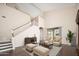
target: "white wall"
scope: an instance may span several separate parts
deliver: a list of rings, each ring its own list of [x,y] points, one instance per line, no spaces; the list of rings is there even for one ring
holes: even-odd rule
[[[40,32],[39,27],[45,27],[44,23],[44,19],[43,18],[39,16],[37,19],[39,23],[38,22],[38,26],[32,25],[34,26],[30,27],[24,31],[20,33],[14,37],[12,42],[13,42],[14,49],[16,47],[23,46],[24,44],[24,38],[27,37],[34,37],[35,34],[37,38],[37,42],[41,41],[40,40]]]
[[[39,23],[38,21],[39,26],[38,24],[39,27],[43,27],[44,29],[45,25],[45,19],[43,17],[39,16],[38,15],[38,19]]]
[[[13,42],[14,49],[16,47],[23,46],[24,44],[24,38],[27,37],[34,37],[35,34],[37,38],[37,42],[41,41],[40,40],[40,32],[39,27],[41,27],[45,28],[44,21],[44,20],[40,15],[37,19],[39,23],[38,24],[39,26],[32,25],[34,26],[30,27],[24,31],[20,33],[14,37],[12,42]]]
[[[47,33],[46,22],[45,24],[46,19],[42,16],[40,16],[38,17],[39,23],[38,23],[40,28],[41,26],[43,29],[41,34],[40,32],[40,35],[44,41],[45,40],[47,39]]]
[[[10,28],[6,21],[0,18],[0,42],[4,42],[2,41],[6,42],[4,41],[10,41],[12,36],[11,33]]]
[[[7,20],[8,23],[11,29],[14,29],[30,21],[30,16],[19,11],[15,9],[4,5],[0,5],[0,14],[1,18],[3,16],[7,17],[3,20]]]
[[[7,41],[7,40],[12,38],[12,32],[11,34],[12,29],[14,29],[24,24],[29,22],[30,20],[30,16],[19,11],[15,9],[2,4],[0,4],[0,41]],[[23,42],[24,41],[20,39],[24,37],[25,36],[21,34],[19,34],[19,35],[14,38],[16,39],[12,39],[13,44],[14,48],[16,46],[24,45],[22,44]],[[4,16],[5,16],[5,18],[1,17]],[[22,35],[23,37],[21,37]],[[25,28],[24,27],[24,29],[25,29]]]
[[[11,29],[14,29],[28,22],[29,20],[30,22],[30,16],[27,15],[17,10],[7,6],[2,5],[4,4],[1,5],[0,6],[0,17],[1,15],[0,20],[2,21],[3,19],[6,23],[7,21],[7,26],[5,23],[2,25],[6,25],[6,26],[2,26],[1,23],[0,24],[1,26],[0,27],[4,27],[1,29],[3,30],[0,29],[0,34],[2,31],[3,37],[4,35],[5,37],[5,33],[3,31],[5,27],[6,32],[8,32],[6,36],[8,35],[9,35],[9,32],[11,36],[12,35],[11,31],[13,30]],[[12,38],[13,48],[21,46],[25,45],[24,44],[24,38],[27,37],[33,36],[36,35],[38,43],[40,39],[40,32],[39,27],[40,26],[44,26],[42,21],[40,18],[40,21],[39,26],[37,26],[33,26],[29,28],[25,28],[27,29],[25,30],[14,37]],[[2,16],[5,16],[7,18],[2,18]],[[0,40],[2,40],[4,39],[4,36],[3,39],[1,39],[1,37],[0,35]],[[11,37],[9,36],[7,37],[11,38],[12,36]],[[38,17],[38,19],[39,19],[39,18]],[[42,22],[42,23],[41,24],[41,22]],[[7,30],[8,29],[10,30]],[[5,38],[5,39],[6,39],[7,38]]]
[[[34,37],[35,34],[37,38],[37,42],[39,42],[40,38],[40,34],[39,29],[38,27],[33,25],[33,26],[27,29],[14,37],[12,41],[13,43],[14,48],[17,47],[25,45],[24,44],[24,38],[27,37]]]
[[[70,6],[72,7],[68,7],[60,9],[55,10],[50,12],[46,14],[46,27],[49,28],[53,27],[51,28],[56,27],[62,27],[62,42],[63,44],[67,44],[66,38],[68,30],[70,30],[76,34],[76,21],[75,23],[76,15],[77,11],[75,6]]]

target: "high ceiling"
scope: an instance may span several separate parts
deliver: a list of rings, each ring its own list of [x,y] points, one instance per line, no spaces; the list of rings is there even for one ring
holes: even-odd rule
[[[9,3],[11,4],[7,4],[7,5],[15,8],[23,12],[28,14],[32,17],[37,17],[35,16],[42,15],[44,13],[48,12],[59,9],[66,7],[75,6],[77,5],[74,3],[16,3],[18,4],[14,3]]]
[[[66,3],[68,4],[64,3],[48,3],[44,4],[40,3],[42,4],[33,4],[36,6],[41,10],[44,12],[50,11],[53,10],[60,8],[71,6],[72,6],[76,5],[74,4],[69,3],[71,4]]]

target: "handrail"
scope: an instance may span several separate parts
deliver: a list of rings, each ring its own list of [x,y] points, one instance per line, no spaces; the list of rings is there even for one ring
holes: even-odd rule
[[[34,20],[33,19],[27,23],[24,24],[14,29],[11,30],[15,31],[17,29],[22,27],[30,23],[31,23],[31,25]]]
[[[19,29],[24,26],[26,25],[30,27],[34,24],[32,22],[35,20],[32,20],[28,22],[14,29],[12,29],[12,37],[13,37],[20,32],[23,32],[21,31],[17,32],[17,29]]]
[[[15,31],[17,29],[22,27],[32,22],[30,20],[29,22],[22,25],[14,29],[11,30]]]

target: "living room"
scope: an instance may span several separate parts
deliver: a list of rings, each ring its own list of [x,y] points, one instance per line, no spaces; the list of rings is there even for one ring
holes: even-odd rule
[[[35,55],[42,56],[40,55],[45,56],[60,56],[65,55],[63,56],[69,55],[73,56],[78,55],[76,51],[76,47],[78,46],[78,25],[76,23],[77,13],[79,8],[79,4],[77,3],[0,3],[0,29],[1,27],[0,31],[1,35],[0,33],[0,55],[12,55],[16,56],[17,55],[22,56],[20,55],[29,56],[33,56]],[[10,48],[11,51],[8,52],[9,46]],[[70,38],[73,40],[68,40],[68,38]],[[69,35],[73,36],[71,37],[67,36]],[[65,53],[69,51],[71,53]],[[6,42],[8,43],[3,43]],[[7,53],[6,51],[7,49]]]

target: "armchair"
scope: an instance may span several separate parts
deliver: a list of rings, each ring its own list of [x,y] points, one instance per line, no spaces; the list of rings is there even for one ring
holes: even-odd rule
[[[48,45],[49,44],[53,44],[53,38],[50,38],[44,41],[44,43]]]
[[[55,38],[54,36],[53,45],[58,46],[62,45],[61,44],[61,37],[60,36],[56,36]]]

